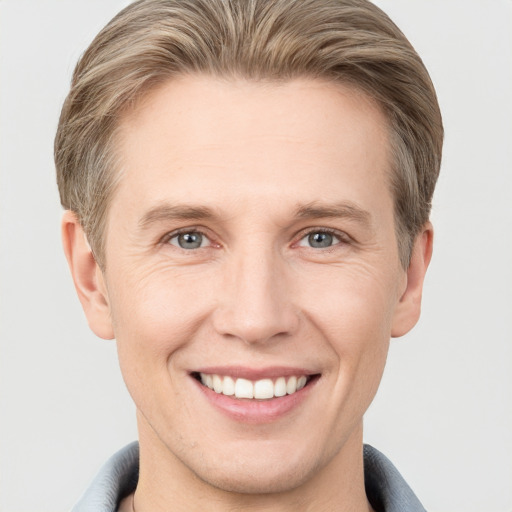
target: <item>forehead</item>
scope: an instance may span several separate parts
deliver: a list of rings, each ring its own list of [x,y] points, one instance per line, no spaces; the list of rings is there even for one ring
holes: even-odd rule
[[[242,201],[258,198],[271,204],[277,196],[287,197],[296,204],[322,200],[338,201],[346,196],[351,200],[372,201],[366,192],[387,189],[387,175],[389,167],[389,151],[387,122],[379,107],[364,94],[348,86],[309,79],[280,83],[270,82],[232,81],[202,76],[186,76],[171,80],[147,94],[139,104],[121,119],[119,144],[122,173],[118,192],[113,203],[136,191],[137,202],[181,201],[186,197],[216,206],[225,205],[236,196]]]

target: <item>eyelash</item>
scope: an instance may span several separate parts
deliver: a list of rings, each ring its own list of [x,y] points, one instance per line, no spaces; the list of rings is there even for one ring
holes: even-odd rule
[[[320,250],[323,252],[328,252],[334,249],[339,245],[344,245],[352,243],[353,239],[343,231],[339,231],[335,229],[323,227],[313,227],[301,232],[296,240],[292,245],[293,246],[305,247],[307,249]],[[220,244],[216,244],[204,229],[198,226],[193,228],[193,226],[174,231],[167,234],[160,240],[160,244],[167,244],[172,245],[177,248],[189,252],[195,249],[186,249],[170,243],[171,240],[183,234],[196,233],[204,237],[210,242],[210,246],[220,246]],[[339,241],[330,246],[323,248],[318,248],[299,245],[301,241],[310,235],[315,233],[322,234],[328,234],[338,239]],[[207,247],[200,247],[194,250],[203,249]]]
[[[348,244],[352,242],[351,237],[344,232],[335,229],[329,228],[311,228],[301,234],[301,237],[293,244],[296,245],[299,243],[305,238],[312,234],[328,234],[336,237],[339,241],[330,246],[325,248],[321,248],[322,252],[327,252],[334,249],[341,244]],[[320,248],[308,247],[306,248],[313,249],[318,249]]]
[[[213,242],[212,239],[204,229],[200,227],[195,227],[194,226],[190,227],[184,228],[165,234],[160,241],[160,244],[166,245],[164,244],[174,245],[169,242],[173,239],[181,235],[186,234],[191,234],[196,233],[201,235],[209,241],[211,245],[218,245]],[[191,249],[186,249],[180,248],[184,250],[189,251]],[[179,245],[174,247],[180,249]]]

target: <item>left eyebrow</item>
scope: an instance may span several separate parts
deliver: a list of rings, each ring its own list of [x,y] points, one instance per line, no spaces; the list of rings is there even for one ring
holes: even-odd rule
[[[140,228],[146,228],[155,223],[172,220],[209,220],[217,217],[211,209],[203,206],[187,205],[183,205],[161,204],[147,211],[140,219],[138,223]]]
[[[327,204],[315,201],[307,204],[297,206],[295,216],[301,219],[337,218],[345,218],[356,222],[369,229],[373,228],[372,218],[370,212],[352,203],[345,202],[330,204],[332,203]]]

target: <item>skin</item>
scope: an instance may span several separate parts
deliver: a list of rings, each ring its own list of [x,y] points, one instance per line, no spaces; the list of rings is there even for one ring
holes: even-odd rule
[[[362,417],[376,393],[384,367],[390,338],[408,333],[419,317],[423,280],[432,252],[432,226],[427,223],[416,239],[409,269],[402,269],[398,255],[392,197],[388,187],[389,149],[386,119],[378,107],[361,93],[347,87],[306,79],[277,84],[222,80],[203,76],[188,76],[170,81],[148,94],[140,104],[121,119],[120,143],[122,178],[110,206],[106,235],[105,270],[99,270],[74,213],[66,212],[63,219],[64,247],[80,299],[92,330],[103,339],[116,338],[122,374],[136,406],[141,450],[139,485],[134,496],[123,502],[123,507],[146,511],[182,510],[371,511],[364,490],[362,451]],[[190,374],[194,369],[216,365],[258,368],[285,366],[304,368],[320,376],[297,407],[271,421],[252,424],[237,421],[213,407]],[[196,249],[181,249],[176,231],[203,232],[203,245]],[[198,219],[176,214],[176,207],[208,208],[211,216]],[[309,233],[332,233],[332,245],[312,248]]]

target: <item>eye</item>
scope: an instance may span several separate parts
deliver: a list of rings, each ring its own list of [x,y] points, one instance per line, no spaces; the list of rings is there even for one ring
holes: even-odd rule
[[[341,242],[341,237],[329,231],[317,230],[309,233],[300,240],[298,245],[304,247],[308,247],[322,249],[328,248]]]
[[[172,236],[168,239],[168,243],[177,247],[188,250],[202,248],[211,245],[209,239],[203,234],[197,231],[188,231],[179,233]]]

